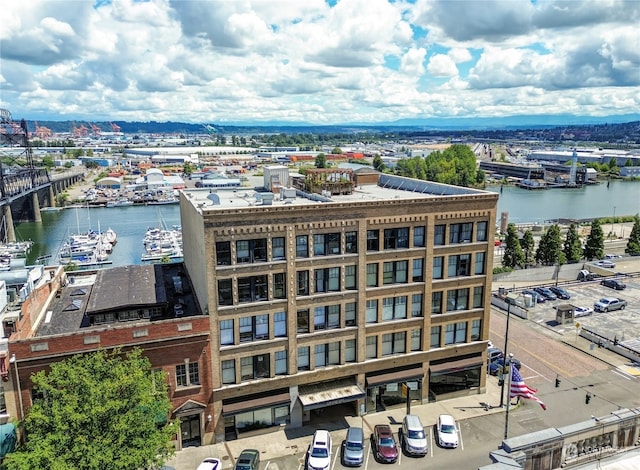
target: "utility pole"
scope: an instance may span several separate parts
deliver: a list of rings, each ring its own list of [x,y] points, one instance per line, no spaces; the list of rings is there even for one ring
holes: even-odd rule
[[[510,313],[511,303],[507,302],[507,318],[505,334],[505,341],[503,353],[504,354],[503,363],[503,376],[501,388],[500,402],[499,406],[503,408],[504,402],[504,391],[505,379],[504,375],[507,368],[507,351],[508,343],[509,327]]]
[[[513,357],[513,354],[509,354],[508,363],[505,358],[505,365],[508,372],[508,398],[506,404],[505,422],[504,437],[505,441],[508,437],[508,430],[509,412],[511,397],[510,398],[511,376],[512,378],[511,369],[511,361]]]

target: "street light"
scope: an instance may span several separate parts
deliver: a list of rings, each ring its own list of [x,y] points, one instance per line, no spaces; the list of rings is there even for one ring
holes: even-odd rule
[[[510,395],[511,379],[512,376],[511,371],[511,365],[513,354],[510,352],[508,362],[505,358],[505,367],[508,371],[508,398],[506,404],[505,422],[504,437],[505,441],[508,437],[508,429],[509,411],[511,399]]]
[[[9,362],[14,365],[15,376],[15,380],[16,388],[18,393],[19,405],[20,417],[19,415],[20,420],[24,419],[24,412],[21,388],[18,370],[18,365],[15,353],[11,355]]]
[[[503,352],[504,356],[503,365],[503,375],[501,387],[500,404],[499,406],[502,407],[504,406],[504,384],[505,382],[504,373],[507,368],[507,354],[508,340],[509,328],[510,312],[511,302],[510,304],[507,297],[507,319],[505,333],[505,343]]]

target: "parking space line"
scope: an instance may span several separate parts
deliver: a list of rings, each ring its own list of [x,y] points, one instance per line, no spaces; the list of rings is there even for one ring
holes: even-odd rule
[[[464,446],[462,436],[462,430],[458,423],[456,423],[458,427],[458,429],[459,443],[462,450],[464,450]]]
[[[623,378],[627,380],[633,380],[635,377],[632,375],[620,370],[613,369],[611,372],[622,377]]]
[[[433,454],[433,449],[435,438],[433,435],[433,429],[432,426],[429,430],[429,445],[431,457],[433,457],[434,453]]]

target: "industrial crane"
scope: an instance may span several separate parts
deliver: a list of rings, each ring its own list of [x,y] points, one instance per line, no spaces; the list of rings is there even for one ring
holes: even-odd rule
[[[100,136],[102,131],[98,126],[93,123],[89,123],[89,125],[91,128],[92,132],[94,136]]]
[[[112,122],[108,123],[110,124],[112,131],[112,132],[116,133],[120,133],[121,131],[121,127],[118,125]]]

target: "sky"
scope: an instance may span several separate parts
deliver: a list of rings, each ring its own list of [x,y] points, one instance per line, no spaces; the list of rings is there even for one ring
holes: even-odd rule
[[[640,0],[145,0],[4,0],[0,25],[0,107],[9,110],[15,119],[110,121],[175,121],[195,123],[303,123],[321,125],[357,123],[387,123],[405,119],[474,118],[538,115],[614,116],[640,112]]]

